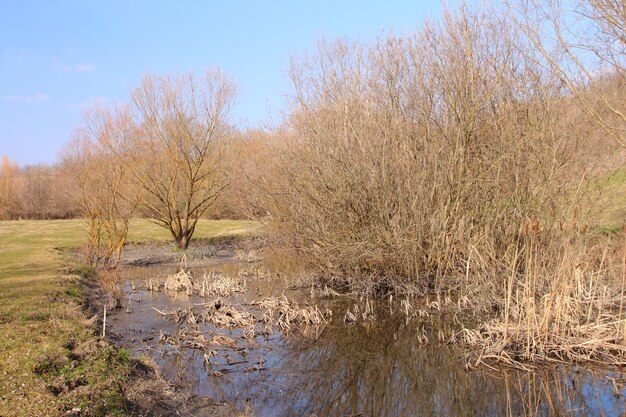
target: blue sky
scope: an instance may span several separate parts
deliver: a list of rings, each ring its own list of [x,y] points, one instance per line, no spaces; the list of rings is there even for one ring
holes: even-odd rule
[[[238,102],[233,111],[233,121],[247,127],[260,126],[280,120],[285,95],[289,93],[287,73],[289,58],[312,49],[319,37],[333,38],[340,37],[370,39],[387,32],[402,33],[416,30],[427,15],[436,18],[441,12],[441,0],[321,1],[197,1],[65,0],[49,1],[0,0],[0,155],[5,154],[22,165],[54,162],[79,119],[83,109],[95,100],[111,103],[127,100],[129,90],[135,87],[145,73],[167,74],[182,71],[201,71],[207,67],[219,66],[235,78],[239,89]]]

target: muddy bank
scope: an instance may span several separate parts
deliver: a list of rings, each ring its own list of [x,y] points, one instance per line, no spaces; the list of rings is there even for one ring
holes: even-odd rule
[[[177,276],[179,265],[171,262],[149,267],[126,266],[124,273],[124,307],[111,316],[110,331],[115,345],[131,347],[136,355],[151,358],[167,381],[199,397],[230,404],[238,410],[248,410],[253,415],[297,416],[301,415],[424,416],[487,415],[523,415],[620,416],[625,413],[625,374],[574,367],[541,367],[530,372],[508,369],[467,370],[464,364],[464,352],[452,342],[459,330],[458,324],[437,314],[437,302],[412,306],[402,301],[372,301],[338,296],[318,288],[298,288],[284,273],[279,275],[262,262],[245,262],[233,256],[220,257],[218,253]],[[222,277],[232,291],[218,292],[207,286]]]
[[[263,242],[257,238],[246,239],[227,237],[207,240],[194,240],[186,251],[182,251],[175,244],[168,242],[158,242],[136,243],[127,244],[124,248],[124,257],[120,264],[121,268],[178,265],[183,259],[189,267],[207,267],[227,262],[255,262],[261,259],[263,252]]]

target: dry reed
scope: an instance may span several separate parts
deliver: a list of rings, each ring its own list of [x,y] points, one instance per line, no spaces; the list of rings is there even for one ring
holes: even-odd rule
[[[246,278],[249,274],[245,271],[233,276],[233,275],[218,273],[213,271],[204,273],[200,279],[196,279],[190,271],[181,268],[178,273],[170,275],[163,280],[152,279],[152,278],[146,280],[146,287],[150,292],[165,290],[180,292],[184,292],[190,295],[197,295],[204,298],[209,297],[226,297],[237,292],[245,292],[247,288],[247,283]]]
[[[626,365],[626,351],[624,305],[625,300],[624,283],[626,279],[626,255],[620,256],[618,244],[609,242],[594,246],[580,237],[574,237],[558,247],[547,248],[539,243],[541,233],[536,231],[528,235],[524,250],[518,255],[518,260],[501,290],[492,296],[498,303],[496,317],[476,328],[467,328],[462,331],[461,338],[467,345],[474,348],[469,361],[474,364],[496,360],[510,365],[521,366],[525,362],[569,362],[605,364],[622,366]]]
[[[306,326],[326,324],[332,315],[332,311],[329,310],[321,311],[317,305],[311,306],[301,306],[288,300],[286,296],[280,298],[274,297],[270,297],[254,302],[253,304],[265,310],[261,320],[265,323],[274,323],[282,330],[290,330],[294,326],[306,325]]]

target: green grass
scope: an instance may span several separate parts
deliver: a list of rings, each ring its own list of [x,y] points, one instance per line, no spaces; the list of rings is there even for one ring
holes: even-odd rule
[[[600,228],[602,232],[609,234],[615,232],[620,233],[626,218],[626,168],[621,168],[610,173],[593,179],[589,184],[592,190],[596,189],[599,190],[599,196],[592,194],[594,199],[593,203],[599,213],[596,223]]]
[[[239,236],[252,234],[259,230],[259,223],[252,221],[230,220],[201,220],[196,227],[193,237],[194,240],[205,239],[212,239],[229,236]],[[128,238],[129,242],[140,242],[153,241],[166,242],[172,240],[170,232],[154,223],[144,220],[134,220],[131,224]]]
[[[61,220],[57,221],[0,221],[0,416],[61,415],[66,409],[82,405],[91,415],[123,414],[123,400],[120,387],[129,370],[129,353],[123,350],[115,351],[104,345],[76,359],[73,349],[77,346],[83,346],[94,341],[94,330],[88,326],[80,307],[83,291],[77,275],[62,275],[61,269],[73,266],[76,273],[87,276],[93,272],[69,260],[69,252],[83,243],[85,226],[81,220]],[[257,223],[240,221],[212,221],[204,220],[199,223],[194,238],[207,239],[226,236],[251,234],[258,230]],[[134,220],[128,238],[135,242],[170,240],[168,232],[145,220]],[[55,393],[57,386],[80,387],[67,392]]]

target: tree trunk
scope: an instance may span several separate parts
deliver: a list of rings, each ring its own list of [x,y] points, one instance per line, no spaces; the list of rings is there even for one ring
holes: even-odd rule
[[[186,250],[188,246],[189,242],[188,232],[187,230],[183,230],[181,234],[180,240],[178,241],[178,245],[180,249]]]

